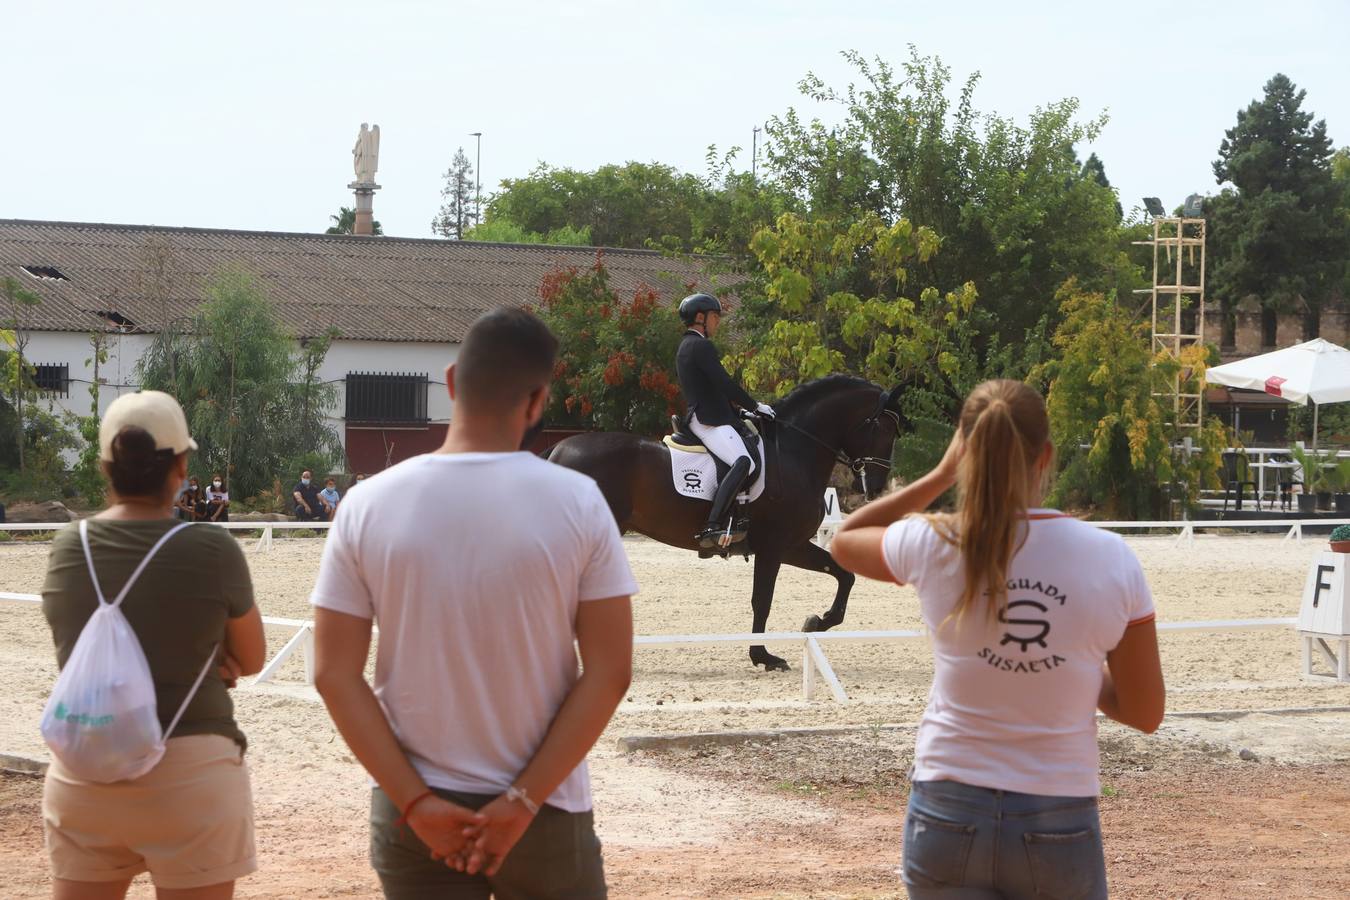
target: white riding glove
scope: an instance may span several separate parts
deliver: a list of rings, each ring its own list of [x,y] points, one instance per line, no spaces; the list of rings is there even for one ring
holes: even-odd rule
[[[756,405],[756,413],[759,415],[769,419],[776,419],[776,413],[774,409],[766,403],[761,402]]]

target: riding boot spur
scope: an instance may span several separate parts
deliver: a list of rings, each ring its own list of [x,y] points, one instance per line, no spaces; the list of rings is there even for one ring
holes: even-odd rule
[[[716,492],[706,527],[696,538],[701,548],[726,546],[744,539],[746,535],[744,519],[727,524],[727,519],[734,501],[751,469],[751,459],[740,456],[720,483]]]

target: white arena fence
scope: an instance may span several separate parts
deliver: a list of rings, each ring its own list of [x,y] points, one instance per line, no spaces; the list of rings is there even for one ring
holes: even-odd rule
[[[1086,521],[1092,526],[1105,529],[1127,531],[1177,531],[1175,539],[1178,544],[1192,542],[1197,531],[1264,529],[1285,529],[1284,539],[1302,541],[1304,526],[1331,527],[1350,523],[1350,518],[1318,518],[1312,519],[1190,520],[1160,521]],[[325,531],[333,525],[329,522],[299,522],[295,521],[243,522],[232,521],[227,523],[211,523],[228,530],[262,532],[255,549],[272,549],[274,531]],[[843,519],[838,510],[837,499],[831,504],[830,492],[826,494],[827,513],[818,530],[816,541],[823,546],[827,545]],[[53,532],[64,529],[70,522],[55,523],[0,523],[0,532]]]
[[[324,531],[332,527],[332,522],[264,521],[257,522],[239,521],[209,523],[218,527],[233,531],[251,531],[262,532],[255,549],[272,549],[274,531],[295,531],[299,530]],[[56,532],[66,527],[71,523],[0,523],[0,532]]]
[[[798,642],[802,643],[802,697],[805,702],[813,699],[818,679],[824,682],[834,700],[847,704],[850,699],[825,652],[823,644],[842,642],[888,643],[925,639],[925,632],[921,630],[883,631],[778,632],[729,634],[636,636],[634,649],[678,649],[708,646],[718,644],[749,645]],[[307,684],[314,684],[314,622],[306,620],[263,616],[265,625],[295,629],[294,633],[254,679],[253,685],[268,683],[297,650],[301,653]],[[1217,620],[1158,623],[1158,631],[1189,631],[1212,632],[1221,631],[1294,628],[1297,620],[1293,617],[1284,618]],[[0,592],[0,602],[40,604],[42,596],[35,594]]]

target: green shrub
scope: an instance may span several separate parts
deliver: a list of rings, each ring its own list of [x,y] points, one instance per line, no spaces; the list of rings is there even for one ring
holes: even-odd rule
[[[1350,540],[1350,525],[1339,525],[1330,533],[1329,541],[1343,541]]]

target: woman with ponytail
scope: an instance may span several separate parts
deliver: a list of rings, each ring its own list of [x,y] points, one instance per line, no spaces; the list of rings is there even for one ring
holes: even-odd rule
[[[1096,798],[1099,790],[1095,711],[1149,734],[1160,725],[1165,701],[1150,592],[1137,559],[1120,537],[1039,505],[1054,456],[1044,404],[1038,393],[1020,382],[995,379],[978,386],[964,402],[956,433],[938,467],[909,485],[856,511],[844,521],[830,549],[842,566],[869,578],[915,586],[935,656],[934,684],[918,731],[910,797],[904,828],[903,878],[911,898],[1108,897]],[[952,514],[917,515],[955,485],[958,509]]]

